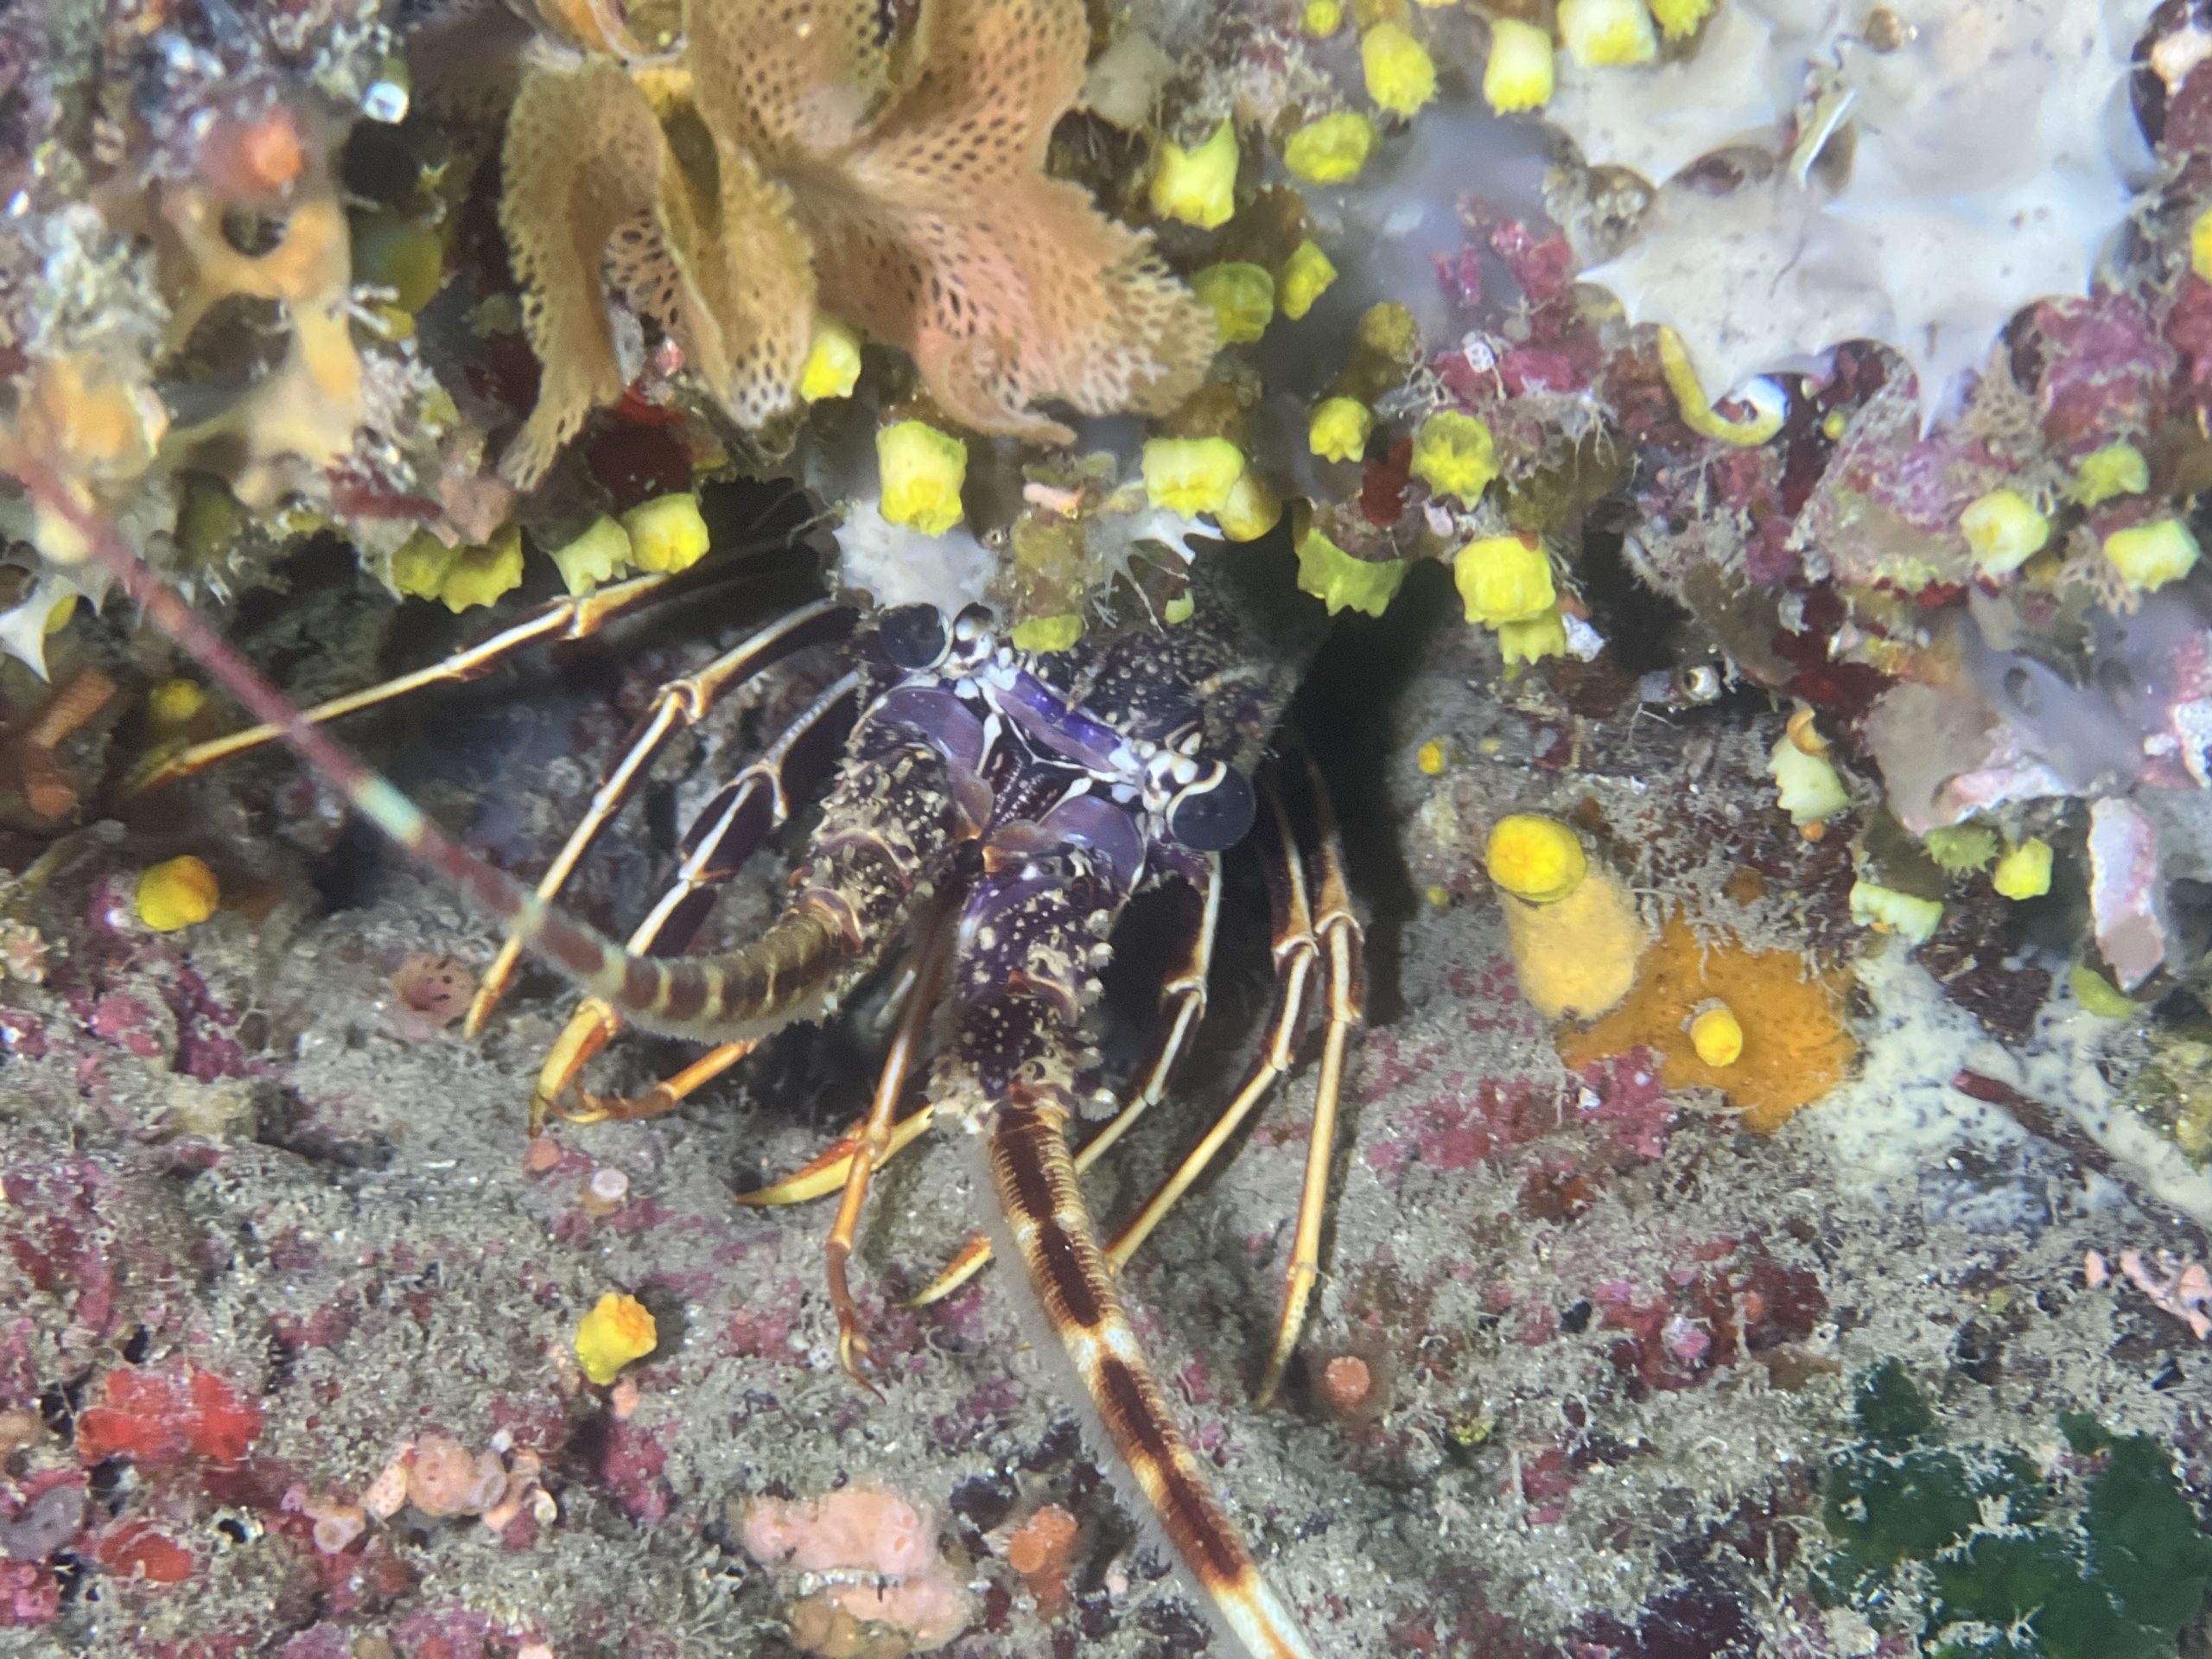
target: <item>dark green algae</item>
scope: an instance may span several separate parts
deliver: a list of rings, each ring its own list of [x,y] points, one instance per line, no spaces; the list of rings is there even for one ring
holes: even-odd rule
[[[2013,1447],[1946,1445],[1933,1408],[1899,1362],[1888,1360],[1867,1374],[1855,1392],[1854,1414],[1862,1441],[1833,1457],[1823,1477],[1823,1517],[1834,1549],[1814,1572],[1814,1591],[1825,1605],[1854,1607],[1878,1628],[1896,1629],[1920,1611],[1922,1650],[1944,1659],[2164,1659],[2177,1653],[2180,1632],[2199,1614],[2212,1581],[2212,1545],[2163,1445],[2148,1435],[2113,1436],[2086,1413],[2066,1413],[2058,1424],[2084,1473],[2072,1481],[2044,1473]]]

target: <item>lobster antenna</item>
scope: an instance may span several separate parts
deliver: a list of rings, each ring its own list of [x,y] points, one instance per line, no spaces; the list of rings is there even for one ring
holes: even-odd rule
[[[583,987],[627,1012],[651,1016],[669,965],[628,955],[620,946],[543,899],[451,837],[396,785],[304,716],[290,700],[223,639],[124,543],[108,522],[45,463],[15,454],[3,459],[45,515],[60,519],[78,537],[79,554],[105,569],[141,611],[257,720],[275,728],[283,742],[391,839],[538,950]]]

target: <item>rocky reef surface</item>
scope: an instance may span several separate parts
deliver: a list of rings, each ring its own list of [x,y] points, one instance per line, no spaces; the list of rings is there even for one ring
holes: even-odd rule
[[[530,1085],[575,999],[531,965],[471,1038],[460,1017],[498,962],[498,929],[356,819],[344,791],[270,748],[218,756],[238,713],[111,586],[125,553],[189,594],[245,658],[303,706],[410,671],[642,575],[681,596],[561,643],[518,649],[337,728],[476,855],[535,880],[666,685],[825,586],[872,604],[989,605],[1018,649],[1050,657],[1135,605],[1163,631],[1188,620],[1187,571],[1241,542],[1335,620],[1290,718],[1334,798],[1368,950],[1367,1022],[1346,1073],[1318,1291],[1282,1398],[1255,1402],[1288,1258],[1319,1072],[1311,1054],[1122,1275],[1139,1335],[1195,1448],[1317,1652],[1362,1656],[2182,1656],[2208,1643],[2212,1341],[2212,580],[2201,567],[2212,321],[2212,20],[2183,0],[1559,0],[1550,3],[632,0],[54,0],[0,22],[0,1655],[194,1659],[649,1659],[683,1655],[1172,1656],[1222,1651],[990,1271],[915,1306],[992,1203],[965,1160],[925,1138],[880,1173],[854,1262],[879,1388],[842,1370],[821,1255],[830,1205],[734,1203],[810,1160],[862,1111],[898,1014],[892,986],[766,1044],[663,1118],[529,1130]],[[563,904],[619,936],[654,904],[693,816],[839,674],[817,647],[722,698],[672,741],[563,891]],[[1141,1205],[1261,1051],[1271,996],[1266,882],[1231,852],[1208,1021],[1173,1095],[1087,1178],[1106,1217]],[[1116,939],[1098,1023],[1109,1072],[1136,1065],[1172,954],[1171,899],[1141,897]],[[759,933],[808,826],[804,809],[721,899],[702,944]],[[635,1093],[697,1053],[625,1037],[589,1065],[592,1088]]]

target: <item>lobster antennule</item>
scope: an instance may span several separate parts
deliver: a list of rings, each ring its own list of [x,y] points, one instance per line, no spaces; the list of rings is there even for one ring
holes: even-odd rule
[[[1065,1109],[1040,1097],[1002,1101],[989,1110],[987,1156],[1002,1214],[1032,1287],[1116,1451],[1219,1624],[1255,1659],[1313,1659],[1295,1618],[1264,1580],[1166,1408],[1124,1311],[1079,1187],[1066,1137]]]
[[[806,1014],[824,994],[836,971],[861,954],[862,944],[829,893],[817,887],[802,895],[767,932],[744,948],[721,957],[669,959],[637,956],[533,893],[454,840],[395,785],[313,723],[120,542],[111,526],[44,466],[12,454],[7,458],[41,506],[78,534],[86,556],[105,567],[142,611],[257,720],[276,728],[285,743],[381,830],[581,986],[639,1025],[715,1042],[760,1034]]]

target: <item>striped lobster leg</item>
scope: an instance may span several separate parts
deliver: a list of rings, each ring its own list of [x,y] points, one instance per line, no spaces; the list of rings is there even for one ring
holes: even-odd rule
[[[887,728],[861,734],[841,772],[830,806],[836,833],[818,839],[798,873],[797,895],[766,934],[741,949],[715,957],[670,959],[635,956],[542,899],[457,842],[393,785],[308,720],[127,550],[92,505],[41,463],[11,454],[7,458],[49,519],[48,541],[73,537],[77,553],[109,571],[132,601],[251,714],[270,727],[364,817],[581,986],[638,1026],[711,1044],[760,1038],[795,1020],[825,1013],[874,964],[937,875],[963,822],[946,764],[932,744]]]
[[[847,674],[828,689],[766,749],[711,798],[687,833],[677,878],[626,944],[632,954],[672,955],[687,944],[710,908],[713,895],[812,792],[833,763],[854,723],[860,697],[857,675]],[[575,1010],[541,1067],[531,1101],[531,1133],[538,1134],[550,1113],[579,1123],[662,1115],[752,1050],[751,1040],[723,1044],[639,1097],[592,1096],[575,1086],[583,1068],[620,1029],[620,1019],[604,1000],[588,996]]]
[[[1306,811],[1311,823],[1315,908],[1312,929],[1318,938],[1325,980],[1325,1026],[1299,1210],[1281,1311],[1256,1402],[1265,1407],[1276,1397],[1302,1326],[1310,1294],[1319,1276],[1319,1244],[1342,1083],[1349,1046],[1364,1016],[1363,930],[1352,908],[1338,828],[1325,785],[1309,759],[1301,758]]]
[[[1319,1249],[1344,1067],[1351,1039],[1363,1017],[1363,930],[1352,910],[1335,822],[1324,785],[1308,761],[1287,779],[1278,772],[1267,782],[1262,832],[1268,855],[1278,995],[1267,1039],[1236,1095],[1211,1128],[1107,1248],[1116,1270],[1126,1265],[1166,1212],[1199,1177],[1293,1065],[1313,1002],[1318,969],[1325,1001],[1325,1032],[1306,1167],[1282,1306],[1256,1400],[1264,1407],[1279,1393],[1319,1272]],[[1294,806],[1285,806],[1286,782]]]
[[[692,673],[669,682],[658,690],[618,761],[602,780],[587,810],[539,880],[535,892],[541,901],[553,901],[594,840],[626,804],[668,739],[700,721],[721,697],[783,658],[812,645],[835,642],[849,636],[857,617],[850,608],[819,599],[791,611]],[[464,1035],[475,1037],[509,987],[521,954],[521,942],[510,937],[487,969],[466,1016]],[[630,949],[644,949],[633,939]]]

